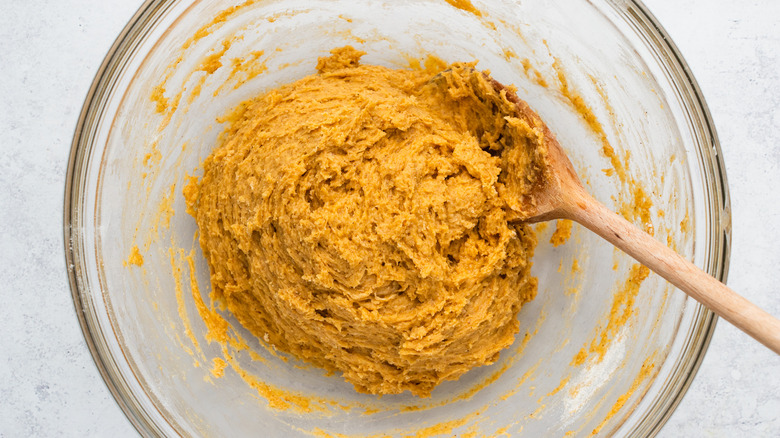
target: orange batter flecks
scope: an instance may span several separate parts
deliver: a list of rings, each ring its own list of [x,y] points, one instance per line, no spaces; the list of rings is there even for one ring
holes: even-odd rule
[[[631,268],[627,279],[623,287],[614,294],[609,314],[605,325],[591,342],[580,350],[571,361],[571,366],[578,366],[583,364],[591,354],[595,354],[598,361],[602,360],[620,328],[626,324],[634,312],[634,303],[642,283],[648,276],[650,272],[648,268],[640,264],[634,264]]]
[[[529,59],[525,58],[522,61],[523,70],[525,75],[531,80],[538,85],[546,88],[548,85],[547,81],[538,69],[534,67]]]
[[[141,254],[137,245],[133,245],[131,249],[130,255],[128,257],[127,261],[123,262],[125,266],[133,265],[138,266],[142,266],[144,262],[143,256]]]
[[[590,436],[596,436],[607,422],[619,412],[620,410],[631,397],[639,388],[641,384],[651,377],[655,369],[655,365],[653,362],[655,355],[651,355],[643,363],[638,374],[630,386],[628,391],[618,397],[618,398],[607,415],[599,425],[591,432]]]
[[[446,0],[446,2],[456,8],[473,14],[478,17],[482,17],[483,15],[481,11],[474,7],[470,0]]]
[[[568,241],[571,236],[573,224],[571,220],[565,219],[556,221],[556,228],[550,239],[550,243],[555,247],[562,245]]]

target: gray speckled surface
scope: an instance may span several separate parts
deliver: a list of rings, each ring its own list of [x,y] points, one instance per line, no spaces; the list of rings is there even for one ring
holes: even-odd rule
[[[3,154],[0,163],[0,266],[2,335],[0,345],[0,436],[133,436],[137,435],[105,387],[87,349],[74,312],[65,269],[62,242],[62,204],[66,164],[75,122],[92,78],[114,38],[139,5],[141,0],[32,0],[21,2],[4,1],[0,18],[0,145]],[[729,179],[733,210],[733,241],[729,285],[774,315],[780,314],[780,193],[780,112],[780,2],[736,0],[707,1],[646,0],[679,47],[702,87],[719,131]],[[724,322],[720,323],[702,367],[688,393],[661,433],[662,437],[780,436],[780,358]]]

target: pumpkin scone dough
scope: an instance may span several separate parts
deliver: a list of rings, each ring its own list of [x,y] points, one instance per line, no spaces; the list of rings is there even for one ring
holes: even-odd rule
[[[545,177],[546,150],[542,148],[543,133],[526,120],[499,116],[515,106],[489,84],[487,76],[466,63],[456,63],[439,72],[393,69],[359,63],[362,52],[346,46],[319,60],[318,73],[272,90],[241,105],[229,118],[220,144],[202,164],[202,178],[193,178],[184,190],[189,212],[197,221],[201,248],[210,268],[213,293],[249,331],[283,351],[328,370],[337,371],[360,392],[389,395],[407,390],[424,398],[442,381],[455,379],[476,366],[494,363],[519,330],[518,310],[536,295],[537,283],[530,271],[536,237],[529,226],[521,222],[523,201]]]

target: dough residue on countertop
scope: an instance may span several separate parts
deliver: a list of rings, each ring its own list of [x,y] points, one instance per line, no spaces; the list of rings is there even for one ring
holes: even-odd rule
[[[424,397],[440,382],[457,378],[473,367],[493,363],[519,330],[517,311],[536,295],[537,285],[529,270],[536,240],[533,230],[521,221],[533,191],[547,178],[544,136],[538,120],[501,116],[514,113],[515,104],[492,86],[486,75],[474,69],[474,63],[455,63],[440,71],[404,70],[359,64],[363,53],[346,46],[319,60],[318,73],[272,90],[239,106],[229,117],[219,145],[203,163],[203,177],[193,178],[184,190],[189,212],[198,223],[200,244],[210,268],[213,293],[249,331],[283,351],[324,368],[338,372],[360,392],[390,394],[407,390]]]

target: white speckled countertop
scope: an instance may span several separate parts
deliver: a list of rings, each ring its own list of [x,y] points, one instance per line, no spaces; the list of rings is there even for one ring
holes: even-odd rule
[[[0,267],[1,295],[0,328],[0,437],[55,436],[98,436],[131,437],[137,434],[105,387],[83,339],[73,307],[64,262],[62,234],[62,209],[66,165],[76,120],[91,81],[108,48],[142,0],[29,0],[3,3],[0,18],[0,152]],[[681,50],[703,90],[719,132],[729,180],[733,211],[733,240],[728,285],[774,315],[780,315],[780,181],[780,1],[743,0],[645,0]],[[696,378],[684,399],[659,436],[666,437],[780,437],[780,358],[722,320]]]

